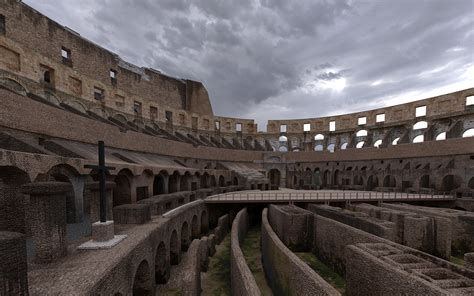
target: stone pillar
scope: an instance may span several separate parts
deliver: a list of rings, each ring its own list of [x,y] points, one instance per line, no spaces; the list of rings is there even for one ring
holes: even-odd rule
[[[474,270],[474,252],[470,253],[466,253],[464,256],[465,263],[465,267],[470,269]]]
[[[62,257],[66,256],[67,252],[66,233],[66,193],[73,189],[70,183],[58,182],[39,182],[27,184],[23,186],[23,193],[30,195],[30,209],[31,229],[36,255],[34,261],[38,263],[48,263],[53,262]]]
[[[0,295],[28,295],[27,266],[27,258],[25,237],[23,234],[14,232],[4,232],[0,231]]]
[[[100,193],[99,182],[89,182],[85,184],[86,194],[86,199],[90,209],[90,222],[94,223],[100,220]],[[107,221],[113,220],[113,190],[116,186],[115,182],[106,182],[106,189],[107,211]]]

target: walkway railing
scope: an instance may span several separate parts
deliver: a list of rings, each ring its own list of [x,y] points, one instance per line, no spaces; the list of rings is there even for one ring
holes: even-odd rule
[[[372,201],[379,201],[388,200],[392,201],[397,200],[451,200],[455,198],[453,196],[445,193],[441,194],[426,194],[416,193],[394,192],[381,192],[359,191],[323,191],[295,192],[284,192],[274,191],[266,192],[264,191],[260,192],[256,191],[223,193],[207,197],[204,201],[209,202],[293,202],[316,201]]]

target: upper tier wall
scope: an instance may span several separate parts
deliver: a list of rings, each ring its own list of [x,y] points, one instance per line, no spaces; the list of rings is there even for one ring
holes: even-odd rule
[[[330,132],[329,125],[331,121],[335,121],[335,132],[340,132],[365,128],[398,125],[406,123],[412,123],[415,119],[424,120],[427,118],[434,118],[449,116],[453,117],[467,110],[474,110],[474,105],[466,106],[466,97],[474,95],[474,88],[470,88],[465,90],[407,103],[383,108],[341,115],[316,118],[285,120],[268,120],[267,133],[280,133],[280,125],[286,125],[286,133],[304,133],[304,124],[310,124],[310,132],[315,133],[326,133]],[[417,117],[416,114],[416,108],[426,106],[426,115]],[[385,117],[384,122],[376,122],[376,116],[384,113]],[[366,117],[366,124],[359,124],[358,119],[362,117]]]
[[[312,152],[292,152],[286,153],[272,152],[265,154],[263,152],[246,150],[234,150],[201,146],[195,147],[186,143],[168,140],[131,131],[121,132],[117,127],[97,121],[37,102],[4,89],[0,89],[0,126],[39,134],[47,136],[94,144],[99,140],[104,140],[109,147],[181,157],[227,161],[256,162],[264,160],[264,154],[266,162],[275,162],[277,157],[279,162],[311,162],[384,159],[439,156],[473,154],[474,138],[467,138],[453,139],[428,143],[410,144],[403,144],[382,149],[369,148],[359,149],[339,150],[333,153],[325,152],[318,153]]]

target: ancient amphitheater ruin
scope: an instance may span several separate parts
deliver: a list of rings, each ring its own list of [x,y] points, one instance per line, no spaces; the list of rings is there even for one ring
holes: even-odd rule
[[[401,105],[330,117],[269,121],[266,132],[259,132],[253,120],[215,116],[206,89],[200,82],[169,77],[154,69],[138,67],[16,0],[0,0],[0,295],[469,295],[474,295],[474,108],[474,87]],[[105,141],[106,184],[100,187],[102,167],[98,165],[98,141]]]

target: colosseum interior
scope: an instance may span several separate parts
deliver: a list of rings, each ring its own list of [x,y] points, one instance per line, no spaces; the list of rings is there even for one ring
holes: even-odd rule
[[[169,77],[156,70],[136,66],[43,15],[20,1],[1,0],[0,10],[0,295],[474,295],[474,92],[471,88],[405,104],[337,116],[286,120],[269,120],[266,132],[258,132],[254,120],[214,116],[206,87],[200,82]],[[105,168],[99,165],[98,141],[105,141]]]

